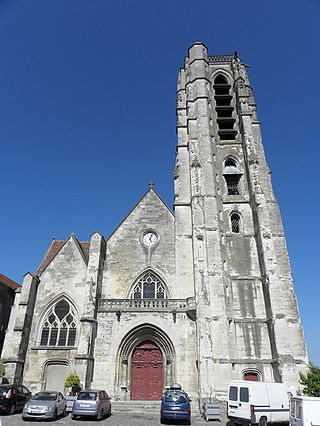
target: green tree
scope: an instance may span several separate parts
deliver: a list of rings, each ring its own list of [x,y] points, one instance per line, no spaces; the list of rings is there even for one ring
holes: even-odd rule
[[[0,377],[3,377],[5,374],[5,366],[2,360],[0,358]]]
[[[72,394],[75,395],[80,389],[79,384],[80,386],[80,379],[78,375],[72,373],[68,375],[65,382],[65,386],[67,387],[71,387],[72,389]]]
[[[319,397],[320,397],[320,368],[317,367],[310,363],[308,372],[304,375],[303,373],[299,372],[300,379],[299,382],[304,386],[303,389],[303,393],[308,396]]]

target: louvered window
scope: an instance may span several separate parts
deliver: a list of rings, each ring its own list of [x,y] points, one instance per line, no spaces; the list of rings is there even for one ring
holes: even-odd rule
[[[232,95],[230,92],[231,87],[226,79],[227,78],[220,74],[215,78],[213,87],[214,91],[214,95],[216,106],[217,121],[218,127],[218,133],[221,140],[234,140],[237,133],[235,129],[234,108],[232,105]]]

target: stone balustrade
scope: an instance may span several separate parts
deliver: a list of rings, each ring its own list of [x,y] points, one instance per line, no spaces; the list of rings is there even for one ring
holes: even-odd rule
[[[196,309],[195,297],[191,297],[186,299],[101,299],[99,303],[99,312],[115,312],[122,311],[120,312],[133,311],[149,311],[184,312]]]

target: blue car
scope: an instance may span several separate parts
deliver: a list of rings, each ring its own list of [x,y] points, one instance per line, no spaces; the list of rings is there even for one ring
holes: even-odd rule
[[[191,424],[191,410],[190,403],[191,401],[187,393],[182,390],[174,389],[170,389],[164,393],[161,402],[160,419],[162,424],[166,423],[167,420],[180,420],[184,422],[189,425]]]

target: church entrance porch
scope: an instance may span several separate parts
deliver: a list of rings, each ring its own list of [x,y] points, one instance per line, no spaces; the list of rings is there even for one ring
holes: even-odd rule
[[[131,400],[157,400],[161,399],[163,390],[163,356],[159,347],[150,340],[145,340],[145,341],[137,345],[132,354],[131,367]]]

